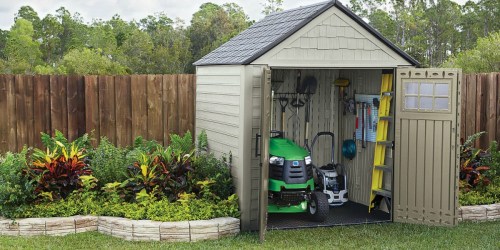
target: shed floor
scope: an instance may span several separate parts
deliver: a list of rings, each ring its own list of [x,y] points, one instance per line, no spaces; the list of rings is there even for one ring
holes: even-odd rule
[[[379,210],[372,211],[372,213],[368,213],[368,207],[359,203],[347,202],[346,204],[336,207],[330,207],[328,219],[321,223],[310,221],[307,213],[287,214],[269,214],[268,217],[267,230],[282,229],[291,229],[302,228],[323,227],[345,225],[350,225],[365,224],[386,222],[390,222],[390,214]]]

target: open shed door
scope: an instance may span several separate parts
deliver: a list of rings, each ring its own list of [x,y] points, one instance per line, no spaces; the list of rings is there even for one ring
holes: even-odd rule
[[[268,187],[269,169],[269,152],[270,130],[271,126],[270,122],[271,116],[271,70],[267,68],[263,70],[261,90],[261,119],[260,130],[261,138],[259,146],[261,150],[260,155],[261,177],[261,181],[259,199],[259,238],[262,243],[265,239],[265,235],[267,224]]]
[[[459,158],[459,118],[461,69],[397,69],[396,94],[395,145],[394,185],[393,210],[394,221],[399,222],[451,226],[457,224],[458,188]]]

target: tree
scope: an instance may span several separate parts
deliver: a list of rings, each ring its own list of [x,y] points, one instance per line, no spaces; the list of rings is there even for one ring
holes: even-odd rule
[[[18,18],[12,27],[6,42],[5,52],[7,60],[8,67],[12,73],[32,73],[36,65],[41,63],[41,54],[38,42],[34,40],[34,30],[30,21],[20,18]]]
[[[60,67],[64,68],[67,74],[81,74],[86,75],[93,74],[97,75],[114,74],[126,74],[126,68],[120,64],[113,61],[105,55],[103,55],[101,50],[95,49],[81,48],[83,49],[74,49],[65,55],[63,59]]]
[[[41,50],[43,55],[43,59],[46,63],[51,64],[56,62],[62,58],[63,54],[61,46],[61,35],[63,31],[63,26],[60,24],[55,16],[49,14],[41,20]]]
[[[277,12],[283,11],[282,4],[283,4],[283,0],[266,0],[266,2],[261,4],[264,8],[261,13],[265,15],[268,15],[272,13]]]
[[[478,39],[477,44],[473,49],[467,50],[459,53],[455,56],[450,57],[443,65],[445,67],[451,67],[462,68],[464,73],[498,72],[500,71],[500,31],[492,33],[487,37],[481,38]]]
[[[0,29],[0,59],[6,59],[5,53],[5,49],[8,36],[9,32],[9,31]]]
[[[22,6],[20,8],[15,16],[14,21],[16,21],[21,18],[27,20],[31,22],[33,26],[35,34],[35,39],[41,38],[39,33],[41,29],[41,22],[40,18],[37,13],[32,7],[28,6]]]
[[[228,40],[249,27],[252,23],[241,7],[233,3],[225,4],[221,6],[211,3],[206,3],[201,5],[199,10],[194,14],[188,32],[191,43],[191,52],[193,60],[195,61],[202,57]]]

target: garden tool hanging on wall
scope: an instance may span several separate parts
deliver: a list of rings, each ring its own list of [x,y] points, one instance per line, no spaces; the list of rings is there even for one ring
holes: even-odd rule
[[[339,96],[344,108],[343,114],[345,115],[348,112],[352,113],[354,108],[354,100],[352,99],[347,99],[346,94],[345,88],[349,86],[350,83],[348,79],[339,78],[334,81],[334,85],[338,87],[339,87]]]
[[[311,107],[310,103],[311,101],[311,95],[316,93],[315,92],[317,87],[317,79],[313,76],[306,76],[302,82],[301,81],[300,87],[297,87],[297,92],[301,94],[305,94],[306,95],[305,100],[306,98],[305,107],[305,119],[304,140],[304,146],[310,153],[309,140],[309,127]]]
[[[289,99],[285,97],[281,97],[278,99],[281,107],[281,126],[280,131],[284,132],[285,130],[285,116],[286,108],[288,104]]]

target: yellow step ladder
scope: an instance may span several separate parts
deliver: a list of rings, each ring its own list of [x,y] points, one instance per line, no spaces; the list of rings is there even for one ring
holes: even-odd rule
[[[389,128],[393,118],[391,111],[391,102],[394,96],[393,87],[393,74],[386,74],[382,73],[382,82],[380,96],[380,101],[378,111],[378,119],[376,135],[376,141],[373,167],[372,174],[372,180],[370,196],[369,212],[384,198],[390,210],[390,200],[392,197],[392,191],[383,188],[384,173],[392,173],[392,166],[386,162],[386,147],[393,147],[393,142],[388,138]]]

